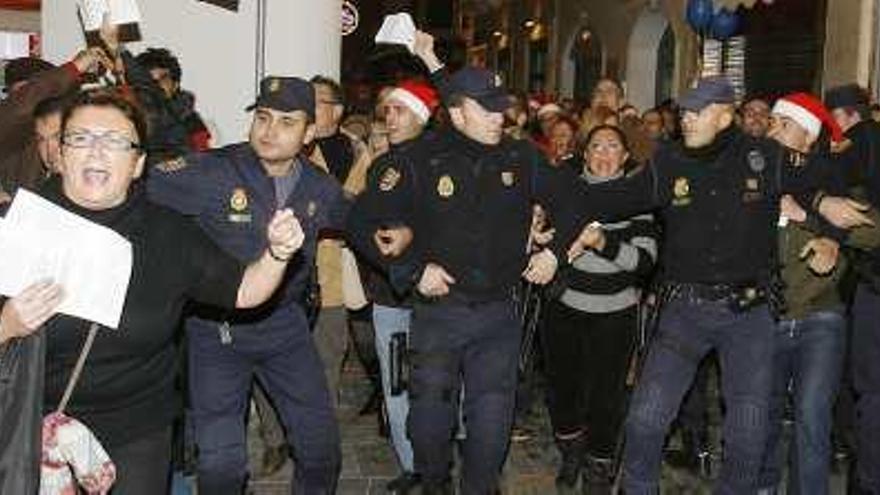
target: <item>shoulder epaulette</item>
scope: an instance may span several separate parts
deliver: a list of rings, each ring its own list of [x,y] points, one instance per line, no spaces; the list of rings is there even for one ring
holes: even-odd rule
[[[187,167],[188,163],[186,159],[181,156],[161,162],[156,164],[154,168],[159,171],[165,173],[170,173],[175,172]]]

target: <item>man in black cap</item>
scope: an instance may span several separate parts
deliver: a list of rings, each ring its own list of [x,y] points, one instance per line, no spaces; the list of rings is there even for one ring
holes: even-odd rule
[[[392,286],[398,294],[414,293],[410,343],[410,406],[408,429],[414,452],[415,470],[422,475],[424,493],[451,493],[452,438],[457,424],[461,388],[468,437],[462,443],[461,493],[469,494],[495,493],[507,449],[512,418],[521,329],[514,312],[512,292],[522,276],[535,283],[549,282],[564,251],[561,243],[554,244],[555,254],[546,249],[528,258],[527,246],[532,214],[530,199],[536,199],[556,215],[558,239],[573,238],[576,231],[564,221],[571,217],[561,186],[577,182],[572,173],[549,166],[540,151],[527,141],[515,141],[503,136],[503,112],[511,101],[492,73],[468,66],[447,77],[432,51],[419,48],[420,57],[434,57],[427,65],[449,111],[451,125],[429,132],[396,153],[395,165],[383,172],[377,189],[368,189],[359,199],[349,223],[349,234],[355,247],[387,271]]]
[[[246,428],[244,423],[253,379],[257,378],[277,410],[288,434],[288,441],[297,462],[293,485],[297,493],[334,493],[341,462],[338,429],[322,366],[311,338],[303,302],[315,256],[318,237],[322,232],[341,229],[350,204],[335,180],[315,167],[301,152],[314,135],[315,100],[313,87],[306,81],[295,77],[266,77],[261,83],[250,130],[249,142],[161,163],[152,170],[147,187],[153,200],[193,216],[215,242],[240,260],[251,260],[266,246],[261,234],[275,209],[292,208],[306,232],[306,241],[290,265],[285,282],[271,301],[253,310],[219,314],[200,307],[186,323],[189,341],[189,380],[198,455],[198,480],[200,494],[239,494],[243,490],[247,472]]]
[[[853,384],[857,394],[856,410],[857,448],[857,481],[864,493],[880,493],[880,324],[880,250],[868,253],[855,253],[854,265],[859,277],[851,309],[852,321],[852,347]],[[857,84],[848,84],[830,89],[825,95],[825,102],[833,117],[843,131],[850,146],[840,154],[848,177],[848,186],[862,199],[867,201],[876,208],[880,208],[880,124],[871,119],[869,94]]]
[[[778,306],[776,234],[780,195],[787,191],[795,194],[799,202],[831,218],[841,228],[868,222],[855,204],[843,198],[833,198],[812,192],[823,188],[821,171],[809,160],[789,168],[788,162],[799,160],[772,141],[750,136],[733,124],[735,95],[730,83],[724,78],[705,78],[681,99],[683,142],[663,144],[654,157],[652,189],[645,192],[645,201],[660,208],[666,228],[662,281],[665,306],[632,400],[626,424],[626,443],[623,462],[625,492],[629,495],[658,492],[662,447],[670,425],[703,357],[714,348],[718,354],[722,375],[722,392],[726,406],[724,422],[724,461],[715,492],[735,494],[755,492],[767,431],[773,367],[773,337]],[[817,220],[820,231],[835,233],[836,229]]]

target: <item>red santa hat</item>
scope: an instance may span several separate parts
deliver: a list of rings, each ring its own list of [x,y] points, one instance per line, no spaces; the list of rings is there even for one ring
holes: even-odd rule
[[[439,103],[439,98],[436,90],[430,85],[420,81],[412,80],[407,80],[399,83],[387,96],[387,100],[394,100],[401,103],[415,113],[419,120],[423,123],[427,122]]]
[[[817,97],[807,93],[792,93],[777,100],[772,109],[772,113],[790,118],[812,135],[817,137],[820,133],[823,125],[828,129],[832,142],[837,143],[843,141],[843,134],[841,129],[831,116],[829,111]]]

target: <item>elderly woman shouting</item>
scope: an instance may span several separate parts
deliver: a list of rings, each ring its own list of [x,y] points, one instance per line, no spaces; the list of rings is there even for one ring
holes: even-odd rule
[[[268,299],[280,284],[287,266],[305,239],[301,226],[290,210],[277,211],[268,226],[266,250],[246,267],[218,248],[193,222],[177,213],[148,201],[139,180],[146,160],[141,146],[147,129],[139,109],[113,92],[84,92],[64,114],[62,128],[61,178],[46,185],[41,194],[47,199],[76,214],[114,230],[133,244],[133,267],[119,328],[98,333],[67,411],[88,425],[107,449],[117,468],[117,481],[113,493],[136,494],[159,494],[168,492],[172,423],[181,403],[175,387],[176,331],[185,303],[190,300],[231,309],[257,306]],[[30,336],[41,329],[47,343],[44,412],[56,408],[87,335],[88,322],[55,313],[65,290],[51,281],[36,283],[6,302],[0,316],[0,344]]]

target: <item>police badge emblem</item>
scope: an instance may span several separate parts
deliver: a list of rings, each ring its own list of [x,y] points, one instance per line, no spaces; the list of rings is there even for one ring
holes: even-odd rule
[[[249,201],[246,190],[241,187],[236,187],[232,192],[229,201],[229,206],[231,211],[228,217],[229,221],[236,223],[245,223],[250,222],[252,218],[251,214],[247,212],[249,205]]]
[[[247,209],[248,205],[248,199],[247,194],[244,188],[239,187],[234,189],[229,202],[230,206],[232,210],[237,212],[241,212]]]
[[[388,192],[394,189],[399,181],[401,177],[400,172],[393,168],[388,168],[382,175],[379,181],[379,189],[384,192]]]
[[[673,190],[674,194],[676,198],[682,198],[688,196],[690,191],[689,187],[689,183],[686,177],[680,177],[675,180]]]
[[[745,178],[745,191],[743,194],[743,202],[748,203],[757,201],[761,200],[763,196],[759,190],[759,182],[758,178],[753,177]]]
[[[275,92],[279,91],[281,87],[281,81],[278,79],[274,78],[270,80],[269,85],[269,91],[274,93]]]
[[[747,178],[745,181],[745,186],[747,190],[753,191],[757,191],[759,183],[757,178]]]
[[[758,173],[762,172],[766,167],[766,160],[763,154],[758,150],[752,150],[748,153],[747,158],[749,167],[753,172]]]
[[[674,197],[672,202],[674,206],[683,206],[687,205],[691,202],[690,193],[690,188],[688,180],[686,177],[679,177],[675,179],[673,186],[673,193]]]
[[[515,180],[515,176],[514,172],[510,171],[503,171],[501,174],[501,178],[502,182],[506,187],[510,187],[514,184]]]
[[[447,198],[451,197],[454,193],[455,188],[454,183],[452,179],[449,175],[443,175],[438,181],[437,188],[437,192],[442,198]]]

